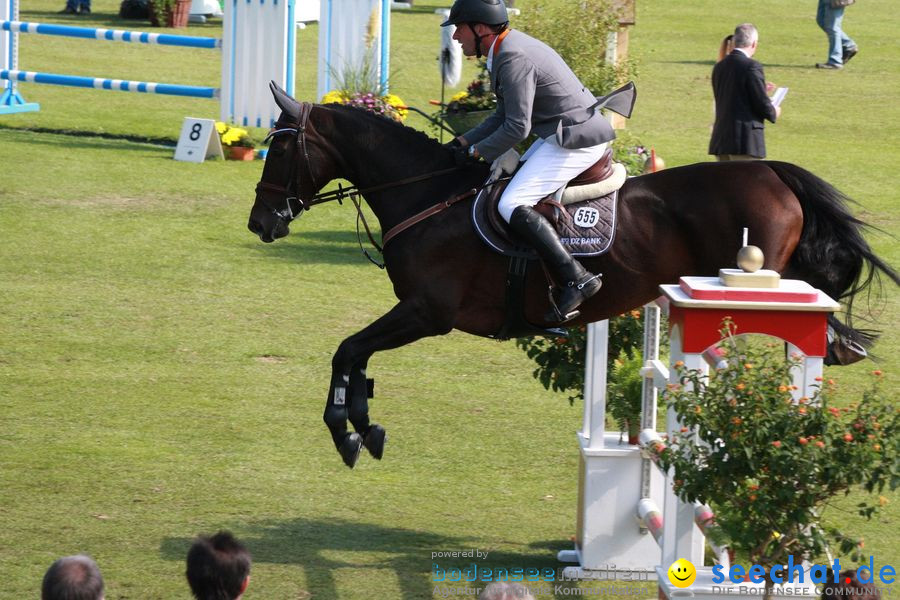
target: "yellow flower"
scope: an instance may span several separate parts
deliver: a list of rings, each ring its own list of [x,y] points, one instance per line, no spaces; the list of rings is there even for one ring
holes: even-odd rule
[[[322,104],[326,104],[333,103],[341,104],[345,103],[348,98],[344,92],[340,90],[334,90],[329,92],[324,95],[321,101]]]
[[[469,94],[465,91],[460,91],[452,96],[450,100],[450,102],[463,100],[463,99],[467,98]]]
[[[215,122],[215,127],[217,131],[220,135],[224,133],[228,130],[228,126],[226,123],[219,121]]]
[[[228,146],[236,145],[249,136],[248,135],[247,131],[241,128],[231,127],[221,134],[222,143]]]
[[[393,94],[386,94],[383,98],[386,103],[394,108],[401,121],[406,118],[408,111],[404,102],[397,96]]]

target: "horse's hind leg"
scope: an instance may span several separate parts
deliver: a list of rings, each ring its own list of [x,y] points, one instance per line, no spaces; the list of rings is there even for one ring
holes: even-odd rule
[[[452,312],[445,309],[436,310],[420,299],[402,301],[386,314],[367,327],[342,342],[332,360],[332,381],[323,419],[329,428],[336,447],[345,463],[352,468],[355,464],[361,449],[364,444],[375,458],[381,458],[386,437],[382,426],[369,423],[365,368],[369,358],[373,353],[406,345],[424,337],[448,332],[453,327],[448,317]],[[354,425],[355,433],[348,432],[347,423],[348,417]],[[434,317],[437,313],[444,318]]]

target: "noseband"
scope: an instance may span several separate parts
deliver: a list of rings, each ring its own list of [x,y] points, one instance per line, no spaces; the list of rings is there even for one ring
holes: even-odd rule
[[[256,189],[257,193],[268,191],[283,195],[285,199],[285,208],[280,210],[272,209],[273,214],[288,223],[292,221],[311,205],[316,196],[310,200],[304,201],[301,197],[299,178],[296,177],[296,169],[298,161],[292,159],[286,185],[282,186],[262,181],[257,184]],[[295,148],[300,152],[314,190],[318,190],[312,170],[306,134],[306,129],[313,104],[304,101],[301,105],[297,123],[283,123],[279,121],[275,123],[274,128],[265,138],[264,143],[268,142],[275,136],[286,133],[292,133],[295,137]],[[299,204],[296,212],[291,205],[292,200]],[[292,195],[292,187],[296,189]]]

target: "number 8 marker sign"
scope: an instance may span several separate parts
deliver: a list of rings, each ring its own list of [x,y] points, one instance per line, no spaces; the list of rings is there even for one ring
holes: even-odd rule
[[[223,152],[218,134],[215,129],[215,121],[211,119],[200,119],[185,117],[181,132],[176,148],[174,158],[175,160],[202,163],[207,158],[211,157],[224,158]]]

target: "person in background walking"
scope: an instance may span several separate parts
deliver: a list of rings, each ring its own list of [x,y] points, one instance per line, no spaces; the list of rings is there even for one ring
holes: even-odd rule
[[[58,13],[63,14],[91,14],[91,4],[90,0],[67,0],[65,8]]]
[[[818,7],[816,21],[819,26],[828,36],[829,46],[828,60],[823,63],[816,63],[816,68],[834,70],[842,69],[844,65],[858,53],[858,46],[842,29],[842,20],[846,6],[854,2],[856,0],[818,0]]]

